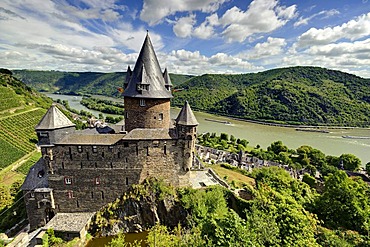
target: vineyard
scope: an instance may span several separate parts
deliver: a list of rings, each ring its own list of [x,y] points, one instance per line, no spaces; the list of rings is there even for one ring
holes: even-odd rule
[[[4,168],[35,149],[35,143],[37,142],[37,138],[36,133],[34,129],[35,126],[40,120],[45,113],[45,109],[37,109],[31,111],[8,117],[0,120],[0,169]]]
[[[27,175],[29,171],[29,170],[41,157],[41,153],[39,152],[35,152],[32,156],[19,167],[16,170],[16,171],[25,175]]]
[[[20,101],[18,96],[16,94],[13,89],[7,87],[1,86],[0,87],[0,96],[1,94],[0,103],[0,112],[6,110],[13,108],[18,107],[22,105]]]

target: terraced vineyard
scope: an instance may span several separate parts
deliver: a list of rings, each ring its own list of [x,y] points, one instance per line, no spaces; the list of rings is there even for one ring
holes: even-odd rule
[[[36,109],[34,110],[11,116],[6,118],[0,119],[0,167],[1,169],[9,165],[28,153],[35,149],[35,144],[37,141],[37,137],[35,132],[34,127],[40,120],[47,110],[43,109]]]
[[[39,152],[35,152],[32,156],[19,167],[16,170],[16,171],[25,175],[27,175],[29,171],[29,170],[41,157],[41,153]]]
[[[1,94],[0,103],[0,112],[5,110],[21,106],[22,105],[20,102],[19,98],[16,94],[13,89],[7,87],[1,86],[0,87],[0,96]]]

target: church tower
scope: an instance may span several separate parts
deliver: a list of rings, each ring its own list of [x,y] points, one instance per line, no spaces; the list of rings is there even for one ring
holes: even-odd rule
[[[130,131],[136,128],[148,128],[152,129],[159,128],[169,128],[170,124],[170,99],[173,97],[171,91],[172,85],[168,74],[167,69],[162,73],[160,66],[150,39],[149,35],[147,34],[134,68],[132,72],[130,67],[128,67],[126,78],[124,85],[125,87],[123,95],[124,96],[125,114],[125,130]]]

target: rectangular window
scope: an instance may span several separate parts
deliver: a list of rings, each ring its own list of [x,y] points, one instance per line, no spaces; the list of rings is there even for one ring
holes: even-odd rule
[[[95,185],[100,185],[100,177],[96,177],[95,180]]]
[[[159,116],[159,120],[162,121],[163,119],[163,113],[160,113]]]
[[[72,159],[72,151],[70,146],[69,148],[69,154],[71,161]]]
[[[105,192],[101,191],[101,199],[104,200],[104,193]]]
[[[167,152],[167,148],[165,144],[164,146],[164,153],[166,156]]]
[[[48,132],[40,132],[39,135],[41,137],[48,137]]]
[[[109,146],[108,150],[110,151],[108,152],[113,152],[113,146]]]
[[[129,180],[127,176],[126,178],[126,185],[130,184],[129,183]]]
[[[145,106],[145,99],[140,99],[140,106]]]
[[[71,185],[72,183],[72,178],[69,177],[65,177],[64,179],[64,183],[67,185]]]
[[[128,118],[128,113],[129,112],[125,111],[125,118],[128,119],[129,117]]]
[[[73,191],[68,191],[67,193],[67,197],[70,199],[73,198]]]
[[[92,146],[92,152],[95,153],[97,152],[97,146]]]

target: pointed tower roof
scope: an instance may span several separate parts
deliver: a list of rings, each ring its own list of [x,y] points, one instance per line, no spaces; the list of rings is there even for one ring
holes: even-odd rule
[[[196,126],[199,124],[192,111],[188,102],[189,101],[186,101],[177,118],[176,121],[177,124],[189,126]]]
[[[167,70],[167,68],[165,68],[165,70],[163,74],[164,79],[166,87],[167,86],[172,86],[172,84],[169,74]]]
[[[166,83],[163,75],[153,47],[150,39],[149,34],[147,34],[134,68],[128,82],[127,88],[123,94],[123,96],[128,97],[151,98],[171,98],[173,97],[170,91],[166,89],[165,85]]]
[[[40,121],[36,126],[35,129],[38,130],[51,130],[75,126],[57,107],[53,104],[48,110],[41,120]]]

